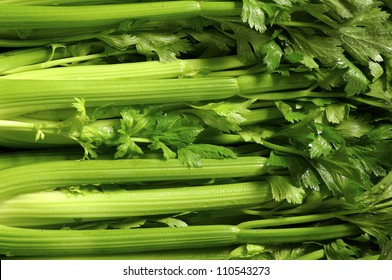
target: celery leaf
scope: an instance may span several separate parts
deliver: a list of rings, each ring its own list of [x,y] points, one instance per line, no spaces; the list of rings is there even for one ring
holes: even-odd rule
[[[359,250],[356,246],[350,245],[345,242],[341,239],[337,239],[331,243],[324,245],[324,248],[327,259],[332,260],[350,260],[355,259],[360,256],[359,255]]]
[[[202,159],[216,159],[233,158],[237,157],[236,153],[230,149],[223,146],[220,146],[208,144],[192,144],[178,150],[178,158],[181,162],[185,163],[189,166],[196,167],[202,167]]]
[[[247,108],[255,101],[251,99],[243,102],[232,102],[226,101],[197,106],[198,105],[191,105],[193,109],[191,112],[201,118],[208,126],[213,127],[224,132],[237,131],[241,130],[240,126],[246,119],[243,115],[251,111]]]
[[[304,113],[299,111],[295,111],[290,105],[282,101],[276,101],[275,104],[279,110],[283,115],[285,119],[291,123],[293,123],[297,122],[301,120],[305,117],[305,114]]]
[[[305,195],[305,192],[303,188],[301,188],[293,186],[291,182],[289,177],[277,176],[271,176],[266,178],[271,188],[274,200],[279,201],[287,200],[289,203],[298,204],[302,203],[303,200]]]
[[[283,52],[280,46],[273,40],[262,46],[261,50],[265,55],[263,62],[266,64],[267,68],[270,72],[274,70],[279,67],[283,53]]]

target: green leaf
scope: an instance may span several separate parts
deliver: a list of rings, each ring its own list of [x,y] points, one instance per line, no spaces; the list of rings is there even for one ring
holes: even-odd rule
[[[45,139],[45,133],[43,131],[44,127],[45,129],[46,124],[44,123],[35,123],[34,126],[35,131],[36,129],[35,141],[39,141],[40,139],[43,140]]]
[[[176,158],[177,154],[173,151],[166,145],[158,140],[156,140],[151,144],[147,146],[152,150],[157,150],[161,149],[163,152],[163,157],[166,159],[172,159]]]
[[[359,257],[359,250],[356,246],[350,245],[345,242],[341,239],[337,239],[331,243],[324,246],[325,253],[327,257],[327,259],[332,260],[351,260],[355,259]]]
[[[100,192],[95,185],[82,185],[84,186],[78,185],[73,185],[71,186],[70,186],[59,188],[59,190],[67,195],[67,197],[74,196],[81,196],[90,194],[94,193],[98,193]]]
[[[268,71],[272,72],[274,70],[279,67],[283,53],[283,52],[280,46],[273,40],[262,46],[261,50],[265,55],[263,62],[266,64]]]
[[[241,259],[251,259],[256,256],[256,259],[262,259],[271,260],[272,258],[272,251],[271,249],[267,249],[265,246],[252,244],[244,244],[246,245],[241,245],[236,248],[232,251],[230,253],[228,257],[228,259],[232,259],[236,260]]]
[[[302,5],[303,9],[311,15],[317,20],[321,22],[323,22],[329,26],[336,28],[338,27],[338,23],[326,13],[330,10],[328,6],[323,3],[319,4],[320,3],[315,4],[311,3],[306,3]]]
[[[277,167],[281,167],[286,168],[290,166],[291,160],[290,162],[290,157],[276,154],[274,151],[271,151],[266,163],[271,166]]]
[[[193,144],[183,148],[178,149],[178,158],[181,162],[185,163],[189,166],[196,167],[202,167],[202,159],[215,159],[236,158],[237,154],[230,149],[222,146],[213,145],[209,144]]]
[[[304,199],[305,193],[304,189],[293,186],[290,181],[290,177],[276,176],[271,176],[266,178],[266,179],[270,185],[272,192],[273,199],[279,202],[285,200],[287,200],[289,203],[298,204],[302,203],[303,199]]]
[[[111,143],[118,146],[115,156],[116,158],[127,157],[131,157],[134,155],[143,154],[142,149],[137,145],[135,141],[139,141],[149,143],[148,147],[152,150],[157,150],[161,149],[165,159],[176,158],[176,152],[171,149],[176,150],[185,146],[192,144],[203,129],[199,122],[195,119],[188,118],[187,116],[177,112],[164,113],[159,106],[148,106],[139,108],[126,108],[121,113],[121,128],[118,130],[119,138]]]
[[[284,126],[275,133],[274,137],[279,137],[285,139],[289,139],[292,146],[295,142],[307,148],[310,140],[314,140],[315,134],[318,134],[318,132],[315,128],[315,122],[323,113],[323,109],[316,109],[314,110],[310,110],[300,121],[290,125]]]
[[[301,244],[300,246],[290,245],[283,246],[280,248],[275,248],[275,250],[273,250],[274,259],[277,260],[295,260],[301,257],[310,251],[311,251],[310,246],[313,244],[308,244],[304,243],[306,244]]]
[[[377,80],[384,74],[384,70],[380,64],[376,62],[370,61],[369,63],[369,67],[371,74],[373,77],[373,82]]]
[[[265,139],[266,139],[274,135],[274,133],[267,129],[257,126],[252,126],[237,132],[245,142],[252,142],[263,145]]]
[[[224,28],[228,28],[235,34],[231,36],[236,39],[237,47],[237,54],[242,57],[246,60],[250,61],[254,61],[258,58],[263,56],[262,47],[266,42],[270,40],[269,36],[265,34],[260,34],[260,32],[254,30],[240,24],[232,22],[224,22],[223,25]],[[229,37],[232,34],[226,33]]]
[[[232,102],[226,101],[215,103],[209,103],[205,105],[195,106],[197,105],[190,105],[195,109],[191,112],[195,114],[199,117],[208,125],[224,132],[236,131],[241,130],[240,125],[247,119],[243,116],[251,111],[247,108],[256,100],[248,100],[243,102]]]
[[[315,172],[310,164],[306,160],[302,158],[297,156],[285,155],[279,155],[272,151],[271,152],[266,163],[271,166],[276,167],[288,168],[294,184],[300,187],[305,189],[309,188],[318,191],[319,189],[320,182]]]
[[[182,53],[186,53],[192,49],[189,41],[185,38],[186,34],[181,33],[149,32],[140,32],[142,33],[124,34],[117,35],[115,34],[100,34],[95,37],[103,41],[111,47],[121,50],[129,49],[130,47],[135,46],[138,53],[144,55],[149,59],[154,59],[157,57],[162,62],[174,61]]]
[[[193,32],[191,31],[187,33],[199,42],[198,46],[199,45],[205,46],[209,48],[213,46],[219,50],[225,52],[229,52],[235,47],[236,43],[234,39],[227,36],[216,30],[202,30],[199,32]]]
[[[157,141],[164,143],[169,146],[179,148],[185,147],[195,141],[197,136],[202,132],[204,128],[200,124],[199,122],[184,115],[180,114],[176,112],[170,112],[162,115],[156,118],[156,124],[154,128],[145,132],[144,137]]]
[[[140,147],[133,141],[132,137],[131,137],[124,135],[120,137],[119,141],[121,144],[117,146],[117,150],[114,156],[116,159],[121,158],[130,158],[136,155],[140,155],[144,153]]]
[[[266,16],[263,9],[263,3],[260,2],[256,0],[243,0],[243,5],[241,17],[243,22],[247,22],[252,29],[253,27],[256,31],[265,32],[267,29],[267,25]]]
[[[293,0],[273,0],[275,3],[279,5],[291,7],[292,5]]]
[[[355,161],[355,163],[359,170],[363,170],[363,173],[370,175],[374,175],[381,178],[385,176],[392,166],[391,158],[392,154],[390,147],[392,141],[391,140],[387,141],[384,141],[372,144],[366,142],[364,146],[356,145],[351,147],[347,147],[347,152],[349,153],[351,160]]]
[[[335,67],[344,57],[343,52],[343,48],[341,48],[341,43],[339,39],[334,37],[324,37],[316,35],[307,35],[299,30],[295,29],[288,29],[291,39],[291,46],[294,52],[302,55],[303,57],[302,63],[306,66],[311,69],[315,69],[319,68],[319,62],[325,67]]]
[[[336,69],[319,68],[314,73],[317,79],[318,84],[324,89],[330,90],[333,88],[339,87],[343,85],[344,85],[345,81],[344,82],[343,76],[346,71],[342,69]],[[342,96],[344,95],[343,93]]]
[[[348,65],[349,69],[344,73],[343,78],[346,81],[345,92],[347,92],[349,96],[365,92],[368,89],[369,85],[369,81],[367,78],[360,69],[350,62],[346,61],[345,65],[346,64]]]
[[[336,103],[338,104],[333,104],[326,106],[325,114],[328,121],[331,123],[337,124],[342,122],[343,121],[348,117],[350,108],[348,104],[344,104]]]
[[[135,38],[127,34],[114,35],[112,34],[98,34],[100,35],[96,35],[96,38],[102,41],[112,48],[119,50],[125,50],[129,48],[136,43],[134,42]]]
[[[388,240],[381,244],[381,250],[379,259],[382,260],[391,260],[392,258],[392,240]],[[389,4],[391,8],[392,10],[392,3]]]
[[[326,156],[330,154],[332,150],[332,147],[330,143],[324,138],[320,135],[317,135],[315,139],[310,143],[309,144],[310,149],[309,150],[311,159],[312,158],[316,158],[322,156]]]
[[[367,65],[369,61],[373,60],[374,61],[379,62],[383,60],[383,55],[388,55],[391,51],[392,39],[390,35],[390,28],[388,25],[389,14],[378,7],[374,7],[372,5],[365,5],[361,7],[354,13],[347,26],[343,26],[339,28],[340,37],[343,43],[343,46],[348,53],[355,59],[363,65]]]
[[[323,3],[329,7],[329,8],[343,19],[348,19],[353,17],[353,15],[349,7],[346,6],[346,3],[345,3],[340,0],[324,0]]]
[[[384,80],[383,79],[379,79],[370,84],[369,88],[370,90],[364,94],[367,96],[373,97],[379,99],[380,99],[388,106],[384,106],[387,107],[392,105],[392,88],[385,84]]]
[[[75,102],[73,104],[72,102],[72,107],[73,107],[77,110],[78,114],[77,116],[81,121],[83,123],[88,123],[89,121],[89,119],[86,112],[85,101],[84,99],[80,98],[75,98]]]
[[[379,244],[385,244],[390,241],[390,235],[392,231],[392,212],[390,208],[387,208],[373,213],[369,213],[359,214],[358,215],[345,217],[345,220],[355,224],[360,227],[363,231],[372,236],[376,238]]]
[[[183,228],[188,226],[185,222],[179,219],[178,219],[171,217],[167,217],[165,218],[155,219],[154,221],[165,224],[170,227],[175,228]]]
[[[362,194],[357,200],[357,204],[362,206],[365,207],[373,207],[381,203],[389,201],[392,197],[392,171],[389,171],[386,175],[382,175],[384,176],[373,186],[367,191]]]
[[[310,164],[304,159],[299,157],[290,157],[290,161],[289,170],[295,184],[296,185],[302,188],[315,190],[318,191],[320,190],[320,182],[319,178],[317,174]]]
[[[243,0],[243,5],[241,17],[243,22],[247,24],[252,28],[262,33],[268,29],[267,25],[272,24],[277,18],[282,16],[288,10],[283,6],[291,6],[291,0],[275,0],[273,1],[279,5],[272,4],[265,1],[253,0]]]
[[[314,125],[319,134],[329,142],[333,147],[333,148],[337,149],[342,146],[346,143],[345,135],[343,134],[338,130],[334,127],[327,124],[323,124],[319,123]]]
[[[366,137],[370,138],[371,140],[376,142],[384,140],[392,140],[392,124],[387,123],[383,124],[383,123],[379,125],[378,125],[371,130],[366,134]]]
[[[343,147],[329,154],[328,157],[321,157],[311,162],[311,163],[327,187],[335,196],[339,197],[343,195],[347,202],[353,202],[355,197],[361,194],[365,188],[369,188],[361,179],[360,171],[353,166],[345,149]]]
[[[336,126],[336,130],[345,137],[348,138],[359,138],[367,134],[373,127],[369,122],[369,121],[362,117],[349,116],[349,117],[341,122]]]
[[[110,227],[116,229],[127,229],[138,228],[142,226],[146,223],[147,219],[143,218],[136,217],[132,217],[116,222],[110,223]]]
[[[302,120],[305,116],[306,115],[302,112],[298,111],[294,111],[292,107],[286,103],[285,103],[282,101],[276,101],[275,104],[279,110],[283,115],[286,120],[292,123],[298,122],[298,121]]]
[[[91,45],[89,44],[77,43],[79,44],[76,44],[66,47],[67,51],[71,53],[73,57],[84,56],[88,55],[91,51]],[[53,51],[52,54],[53,57],[55,49],[52,44]],[[61,44],[60,47],[62,47]],[[57,47],[59,47],[58,45]],[[64,45],[63,47],[65,47]]]

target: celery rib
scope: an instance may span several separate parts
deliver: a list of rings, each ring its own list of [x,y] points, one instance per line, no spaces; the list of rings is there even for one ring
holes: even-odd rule
[[[76,97],[86,99],[88,108],[110,104],[114,106],[144,104],[163,104],[190,101],[211,100],[231,97],[238,93],[238,86],[235,78],[196,78],[194,79],[163,79],[144,81],[146,80],[125,81],[107,80],[87,80],[83,81],[57,80],[48,80],[44,82],[40,80],[0,80],[0,112],[0,117],[4,118],[43,110],[69,108]]]
[[[350,224],[335,225],[315,227],[254,230],[240,230],[236,226],[226,225],[215,225],[191,226],[180,228],[147,228],[108,230],[50,230],[17,228],[0,225],[0,253],[10,256],[59,256],[115,254],[142,252],[161,250],[166,250],[223,247],[238,244],[262,244],[266,245],[298,242],[319,241],[359,235],[361,231],[357,226]]]
[[[312,82],[305,78],[294,75],[283,77],[278,74],[268,74],[250,75],[236,77],[210,77],[187,79],[161,79],[124,81],[126,80],[45,80],[43,85],[43,80],[0,80],[0,118],[12,117],[29,113],[51,109],[62,109],[70,107],[75,97],[85,99],[88,107],[96,107],[110,104],[114,106],[142,104],[164,104],[181,102],[202,101],[224,99],[239,95],[243,95],[287,89],[308,87]]]
[[[172,78],[192,76],[200,73],[212,71],[217,71],[245,66],[251,64],[238,56],[225,56],[225,57],[190,59],[183,60],[179,59],[171,62],[162,63],[158,61],[151,61],[97,65],[78,66],[66,67],[59,67],[47,69],[40,69],[43,68],[51,67],[51,64],[60,65],[60,61],[71,62],[77,59],[81,60],[84,58],[69,58],[65,60],[53,61],[40,65],[27,66],[18,68],[3,72],[4,76],[0,77],[2,79],[18,79],[57,80],[70,80],[119,79],[153,79]],[[95,54],[96,57],[107,55],[108,54]],[[40,68],[38,71],[33,68]]]
[[[266,158],[260,157],[240,157],[236,159],[213,160],[209,159],[203,160],[203,166],[200,168],[192,168],[175,159],[167,160],[145,159],[114,160],[68,161],[57,161],[32,164],[6,169],[0,171],[0,179],[3,183],[0,193],[0,201],[6,200],[16,195],[26,193],[50,189],[57,187],[85,184],[135,182],[140,181],[186,180],[206,178],[230,178],[262,175],[266,173],[268,169],[266,165]]]
[[[103,192],[85,193],[78,195],[70,195],[60,191],[41,192],[21,195],[10,199],[0,204],[0,224],[11,226],[25,227],[52,224],[61,224],[109,219],[156,215],[171,214],[196,211],[202,211],[235,208],[244,208],[257,206],[272,200],[271,190],[267,182],[263,181],[215,185],[152,189],[146,190],[118,190],[109,193]]]
[[[213,2],[191,1],[167,1],[165,2],[131,3],[127,4],[76,6],[27,6],[7,4],[0,4],[1,15],[0,22],[1,29],[21,29],[25,28],[29,29],[40,28],[62,28],[104,26],[122,23],[122,21],[139,19],[160,20],[174,20],[185,19],[200,16],[225,16],[240,15],[242,8],[241,2]]]
[[[196,226],[180,228],[158,228],[123,230],[44,230],[26,229],[11,227],[0,225],[0,254],[4,254],[8,256],[49,256],[92,255],[115,254],[138,252],[144,252],[160,250],[169,250],[187,248],[204,248],[219,247],[233,245],[237,239],[235,226],[218,225],[212,226]]]

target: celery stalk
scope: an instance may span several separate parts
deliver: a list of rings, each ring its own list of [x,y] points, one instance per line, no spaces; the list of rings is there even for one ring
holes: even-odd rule
[[[240,157],[236,159],[213,160],[209,159],[203,160],[203,167],[199,168],[192,168],[175,159],[165,160],[148,159],[98,160],[85,161],[67,160],[47,162],[38,162],[38,163],[0,170],[0,179],[3,183],[0,193],[0,201],[4,201],[18,194],[29,193],[44,190],[52,189],[56,187],[77,185],[82,184],[99,184],[108,183],[161,181],[166,180],[186,180],[208,178],[229,178],[264,175],[269,169],[265,164],[267,158],[259,157]]]
[[[146,190],[118,190],[111,192],[86,192],[78,195],[57,191],[42,192],[20,195],[0,203],[0,224],[11,226],[27,227],[51,224],[63,224],[110,219],[131,217],[172,214],[195,211],[195,212],[211,210],[237,208],[247,208],[261,205],[272,200],[271,190],[267,182],[263,181],[253,182],[197,186],[189,186],[170,188],[164,186]]]
[[[225,57],[190,59],[185,60],[179,59],[171,62],[163,63],[156,61],[137,62],[97,65],[63,67],[51,68],[51,64],[58,65],[62,63],[68,63],[83,59],[84,58],[70,58],[59,61],[47,62],[45,64],[31,65],[14,69],[10,71],[4,71],[5,76],[1,76],[0,79],[26,79],[49,80],[92,80],[97,79],[101,80],[118,79],[151,79],[172,78],[193,76],[198,74],[203,75],[204,72],[217,71],[246,66],[251,63],[238,56],[225,56]],[[109,54],[94,54],[95,57],[106,56]],[[44,70],[42,68],[50,68]]]
[[[224,99],[235,96],[289,89],[304,88],[308,87],[314,83],[301,74],[284,77],[278,74],[271,74],[267,73],[258,75],[248,75],[236,77],[211,77],[188,79],[169,79],[135,80],[131,82],[120,80],[45,80],[44,85],[42,80],[0,80],[0,118],[6,118],[49,109],[60,109],[69,108],[75,97],[85,99],[89,108],[110,104],[114,106],[142,104],[164,104],[181,102],[202,101]]]
[[[319,241],[348,236],[355,236],[361,233],[357,226],[349,224],[341,224],[329,226],[265,230],[240,230],[236,226],[226,225],[192,226],[181,228],[142,228],[126,230],[50,230],[17,228],[0,225],[0,252],[8,256],[58,256],[114,254],[166,250],[223,247],[238,244],[248,243],[259,244],[275,244],[310,241]]]
[[[105,26],[122,23],[122,21],[139,19],[160,20],[174,20],[185,19],[200,16],[237,16],[241,14],[242,6],[240,2],[213,2],[191,1],[169,1],[165,2],[156,2],[104,5],[78,6],[29,6],[5,4],[0,4],[0,9],[2,12],[0,19],[0,29],[9,29],[60,28],[101,26]]]

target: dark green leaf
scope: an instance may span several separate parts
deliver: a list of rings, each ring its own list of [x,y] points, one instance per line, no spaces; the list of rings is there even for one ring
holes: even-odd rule
[[[359,250],[357,247],[348,244],[341,239],[337,239],[331,243],[324,246],[325,252],[327,259],[332,260],[351,260],[355,259],[360,256],[359,255]]]

